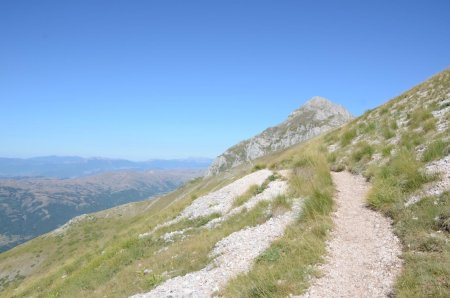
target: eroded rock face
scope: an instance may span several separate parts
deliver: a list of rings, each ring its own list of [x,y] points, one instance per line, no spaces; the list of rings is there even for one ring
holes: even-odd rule
[[[324,98],[316,96],[309,100],[300,108],[291,113],[286,121],[274,127],[268,128],[260,134],[250,139],[244,141],[230,148],[214,160],[208,171],[207,176],[212,176],[218,173],[263,156],[272,152],[284,149],[312,138],[322,133],[342,125],[354,117],[345,108],[339,105],[335,104]]]

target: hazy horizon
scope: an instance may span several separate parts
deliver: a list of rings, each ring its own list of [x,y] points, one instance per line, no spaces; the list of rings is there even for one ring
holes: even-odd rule
[[[23,157],[15,156],[7,156],[1,155],[0,158],[15,159],[27,159],[50,158],[75,158],[92,159],[121,160],[125,160],[135,162],[148,162],[160,160],[162,161],[183,160],[212,160],[216,157],[199,156],[195,157],[196,156],[192,156],[177,158],[157,158],[159,157],[154,158],[150,157],[147,159],[138,160],[140,159],[133,159],[118,157],[93,156],[69,155],[65,155],[49,154],[51,155],[33,156],[27,156]]]

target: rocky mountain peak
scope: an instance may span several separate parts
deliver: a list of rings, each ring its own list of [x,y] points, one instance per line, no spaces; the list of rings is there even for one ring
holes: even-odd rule
[[[340,105],[334,103],[325,98],[319,96],[315,96],[309,100],[301,107],[290,114],[287,120],[276,126],[267,129],[260,134],[250,139],[244,141],[230,148],[214,160],[208,171],[207,176],[211,176],[241,164],[258,158],[275,151],[281,150],[309,139],[329,130],[340,126],[352,119],[353,117],[345,108]]]
[[[311,106],[316,106],[331,105],[335,105],[331,101],[323,97],[319,96],[314,96],[306,102],[305,101],[304,107]]]
[[[314,111],[320,114],[328,114],[323,117],[326,117],[331,114],[338,114],[345,118],[349,118],[349,119],[353,118],[350,112],[341,105],[334,103],[326,98],[319,96],[315,96],[310,99],[306,101],[304,105],[290,114],[288,119],[295,118],[298,114],[302,114],[306,110]]]

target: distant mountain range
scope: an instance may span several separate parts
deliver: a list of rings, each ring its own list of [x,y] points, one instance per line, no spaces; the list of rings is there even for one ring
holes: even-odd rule
[[[194,158],[166,160],[162,159],[157,159],[141,162],[119,159],[95,158],[86,158],[75,156],[46,156],[44,157],[37,157],[24,159],[18,158],[0,158],[0,177],[42,177],[65,178],[72,178],[91,175],[106,172],[120,170],[132,170],[175,169],[204,169],[208,167],[212,160],[207,158]]]

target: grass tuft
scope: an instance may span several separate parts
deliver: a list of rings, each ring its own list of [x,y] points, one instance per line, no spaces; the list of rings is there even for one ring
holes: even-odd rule
[[[255,185],[251,185],[245,193],[235,198],[235,199],[233,202],[233,207],[238,207],[246,203],[249,199],[258,194],[264,191],[264,190],[261,186]]]
[[[352,140],[356,137],[357,133],[356,129],[351,129],[344,131],[344,132],[341,136],[340,143],[342,147],[344,147],[350,144]]]
[[[444,141],[440,139],[439,139],[429,144],[427,148],[423,154],[422,160],[425,162],[428,162],[442,158],[447,155],[450,154],[450,141]]]
[[[358,162],[362,160],[364,158],[368,160],[370,159],[375,151],[373,147],[369,144],[367,142],[363,141],[364,142],[361,142],[356,145],[354,150],[352,154],[351,155],[352,160],[356,162]]]

